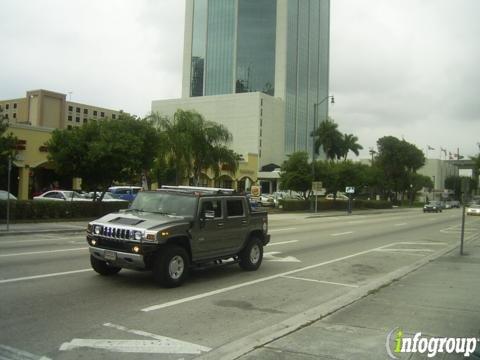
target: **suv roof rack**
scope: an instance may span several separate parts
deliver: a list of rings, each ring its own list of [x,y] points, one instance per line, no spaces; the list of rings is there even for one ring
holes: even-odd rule
[[[234,189],[224,188],[205,187],[187,186],[178,186],[162,185],[161,189],[158,190],[170,190],[186,192],[196,192],[214,194],[218,194],[233,195],[237,193]]]

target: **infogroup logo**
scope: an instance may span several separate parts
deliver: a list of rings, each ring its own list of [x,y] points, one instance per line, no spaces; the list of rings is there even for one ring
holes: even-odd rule
[[[422,336],[421,332],[416,333],[411,337],[407,337],[400,328],[395,328],[388,333],[386,341],[386,348],[388,356],[392,359],[400,359],[395,354],[406,353],[417,353],[424,354],[426,353],[428,358],[432,358],[441,353],[453,354],[452,353],[460,354],[468,358],[475,350],[480,339],[474,338],[463,338],[431,337]]]

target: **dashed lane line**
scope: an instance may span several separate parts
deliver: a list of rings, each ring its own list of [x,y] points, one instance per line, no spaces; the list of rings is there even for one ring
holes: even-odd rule
[[[0,280],[0,284],[16,282],[30,280],[37,279],[67,275],[85,272],[92,271],[92,270],[93,269],[89,268],[87,269],[83,269],[70,271],[54,273],[38,275],[23,277],[15,278]]]
[[[335,282],[326,281],[313,279],[299,277],[289,276],[284,276],[281,278],[285,278],[297,280],[312,282],[324,284],[336,285],[340,286],[358,288],[359,286],[357,285],[347,284]]]
[[[352,231],[348,231],[350,232],[344,232],[340,233],[330,234],[330,235],[335,237],[337,236],[341,236],[351,234],[354,232]]]
[[[287,244],[294,243],[298,242],[300,240],[288,240],[290,241],[276,242],[272,242],[267,245],[268,246],[281,245]]]

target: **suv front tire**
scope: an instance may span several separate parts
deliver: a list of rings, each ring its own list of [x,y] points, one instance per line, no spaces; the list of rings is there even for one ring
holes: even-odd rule
[[[118,273],[121,269],[120,267],[111,266],[106,262],[98,259],[91,255],[90,258],[90,262],[93,269],[99,274],[105,276],[114,275]]]
[[[188,275],[189,265],[189,256],[184,248],[177,246],[167,246],[158,253],[155,259],[152,270],[153,270],[153,275],[156,282],[163,286],[171,288],[180,286],[184,282]]]
[[[261,241],[257,237],[252,237],[243,250],[239,254],[239,266],[243,269],[249,271],[253,271],[257,270],[260,266],[262,262],[263,258],[263,245]]]

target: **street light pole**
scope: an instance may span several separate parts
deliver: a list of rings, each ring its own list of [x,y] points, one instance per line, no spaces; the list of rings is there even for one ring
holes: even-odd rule
[[[8,165],[7,174],[8,178],[7,179],[7,200],[6,219],[6,229],[7,233],[9,231],[10,215],[10,192],[11,182],[10,182],[12,163],[12,157],[10,154],[8,157]]]
[[[319,102],[313,104],[314,116],[314,120],[312,136],[312,183],[315,179],[315,153],[316,155],[315,146],[315,133],[317,129],[317,118],[318,106],[328,99],[331,98],[331,104],[335,103],[333,95],[328,95]],[[311,209],[313,212],[314,206],[313,201],[311,204]]]

